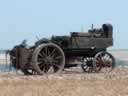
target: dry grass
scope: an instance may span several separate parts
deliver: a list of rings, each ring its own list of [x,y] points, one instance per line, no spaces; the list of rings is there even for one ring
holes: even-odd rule
[[[0,75],[0,96],[128,96],[128,68],[116,68],[110,73],[103,74],[101,73],[95,74],[97,73],[91,73],[89,74],[80,72],[76,73],[78,71],[75,71],[71,73],[70,72],[64,73],[60,75],[55,75],[55,74],[43,76],[24,76],[21,74],[20,76],[13,73],[7,73],[1,72]]]
[[[53,75],[39,76],[28,76],[20,75],[20,76],[13,73],[7,74],[9,73],[0,73],[0,96],[128,96],[128,68],[117,68],[108,74],[103,74],[97,73],[99,74],[93,73],[95,74],[79,73],[66,73],[59,75],[51,74]]]
[[[8,78],[10,79],[6,78],[8,79],[1,80],[0,83],[0,96],[128,96],[128,79],[110,80],[75,80],[40,80],[31,80],[23,79],[15,80]]]

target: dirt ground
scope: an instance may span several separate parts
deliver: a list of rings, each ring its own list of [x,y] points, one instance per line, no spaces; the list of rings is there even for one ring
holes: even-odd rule
[[[32,76],[17,75],[14,73],[0,73],[0,96],[128,96],[128,68],[116,68],[110,73],[105,73],[107,74],[101,73],[89,73],[91,74],[85,73],[81,73],[69,72],[61,74],[50,74],[42,76],[36,76],[38,75]]]

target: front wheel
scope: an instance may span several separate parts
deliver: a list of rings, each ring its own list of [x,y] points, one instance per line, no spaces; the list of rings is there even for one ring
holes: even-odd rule
[[[87,58],[83,58],[83,63],[81,65],[82,70],[85,72],[92,73],[93,71],[93,57],[85,57]]]

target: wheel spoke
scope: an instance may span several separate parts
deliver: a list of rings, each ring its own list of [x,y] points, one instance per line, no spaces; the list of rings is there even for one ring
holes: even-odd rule
[[[43,67],[47,64],[38,64],[41,69]]]
[[[61,59],[62,57],[63,56],[59,56],[55,57],[55,59]]]
[[[55,67],[60,68],[60,65],[59,65],[55,63],[53,63],[53,66],[57,66]]]
[[[43,52],[41,52],[44,57],[47,57],[47,54],[42,51]]]
[[[54,48],[50,54],[49,55],[49,56],[53,56],[54,52],[55,54],[56,48]]]
[[[47,46],[43,49],[45,50],[45,54],[48,55],[48,46]]]
[[[111,67],[113,65],[109,62],[107,62],[105,66],[107,67]]]
[[[104,66],[100,66],[98,69],[99,72],[103,67]]]
[[[99,62],[96,62],[100,64],[98,65],[103,65],[104,64],[102,58],[99,58],[98,56],[97,61]]]
[[[111,61],[111,60],[110,56],[106,56],[108,57],[104,60],[104,63],[105,67],[111,67],[112,66]]]
[[[88,66],[86,65],[82,68],[86,69]]]
[[[87,71],[88,71],[89,67],[88,66],[84,69]]]
[[[39,52],[39,56],[43,58],[44,56],[40,53]]]
[[[47,56],[50,56],[50,52],[51,53],[49,49],[51,47],[47,47]]]
[[[110,55],[109,57],[108,54],[104,60],[106,62],[110,59]]]
[[[58,61],[56,60],[51,61],[54,63],[58,63]]]
[[[38,58],[38,62],[44,62],[46,60],[43,58]]]

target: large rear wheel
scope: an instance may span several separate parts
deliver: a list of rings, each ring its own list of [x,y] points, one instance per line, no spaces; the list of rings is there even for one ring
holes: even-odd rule
[[[65,58],[63,50],[57,45],[52,43],[48,43],[40,45],[34,50],[32,58],[32,64],[35,70],[36,72],[37,70],[37,73],[41,75],[45,73],[56,73],[61,72],[64,68],[65,62]]]

